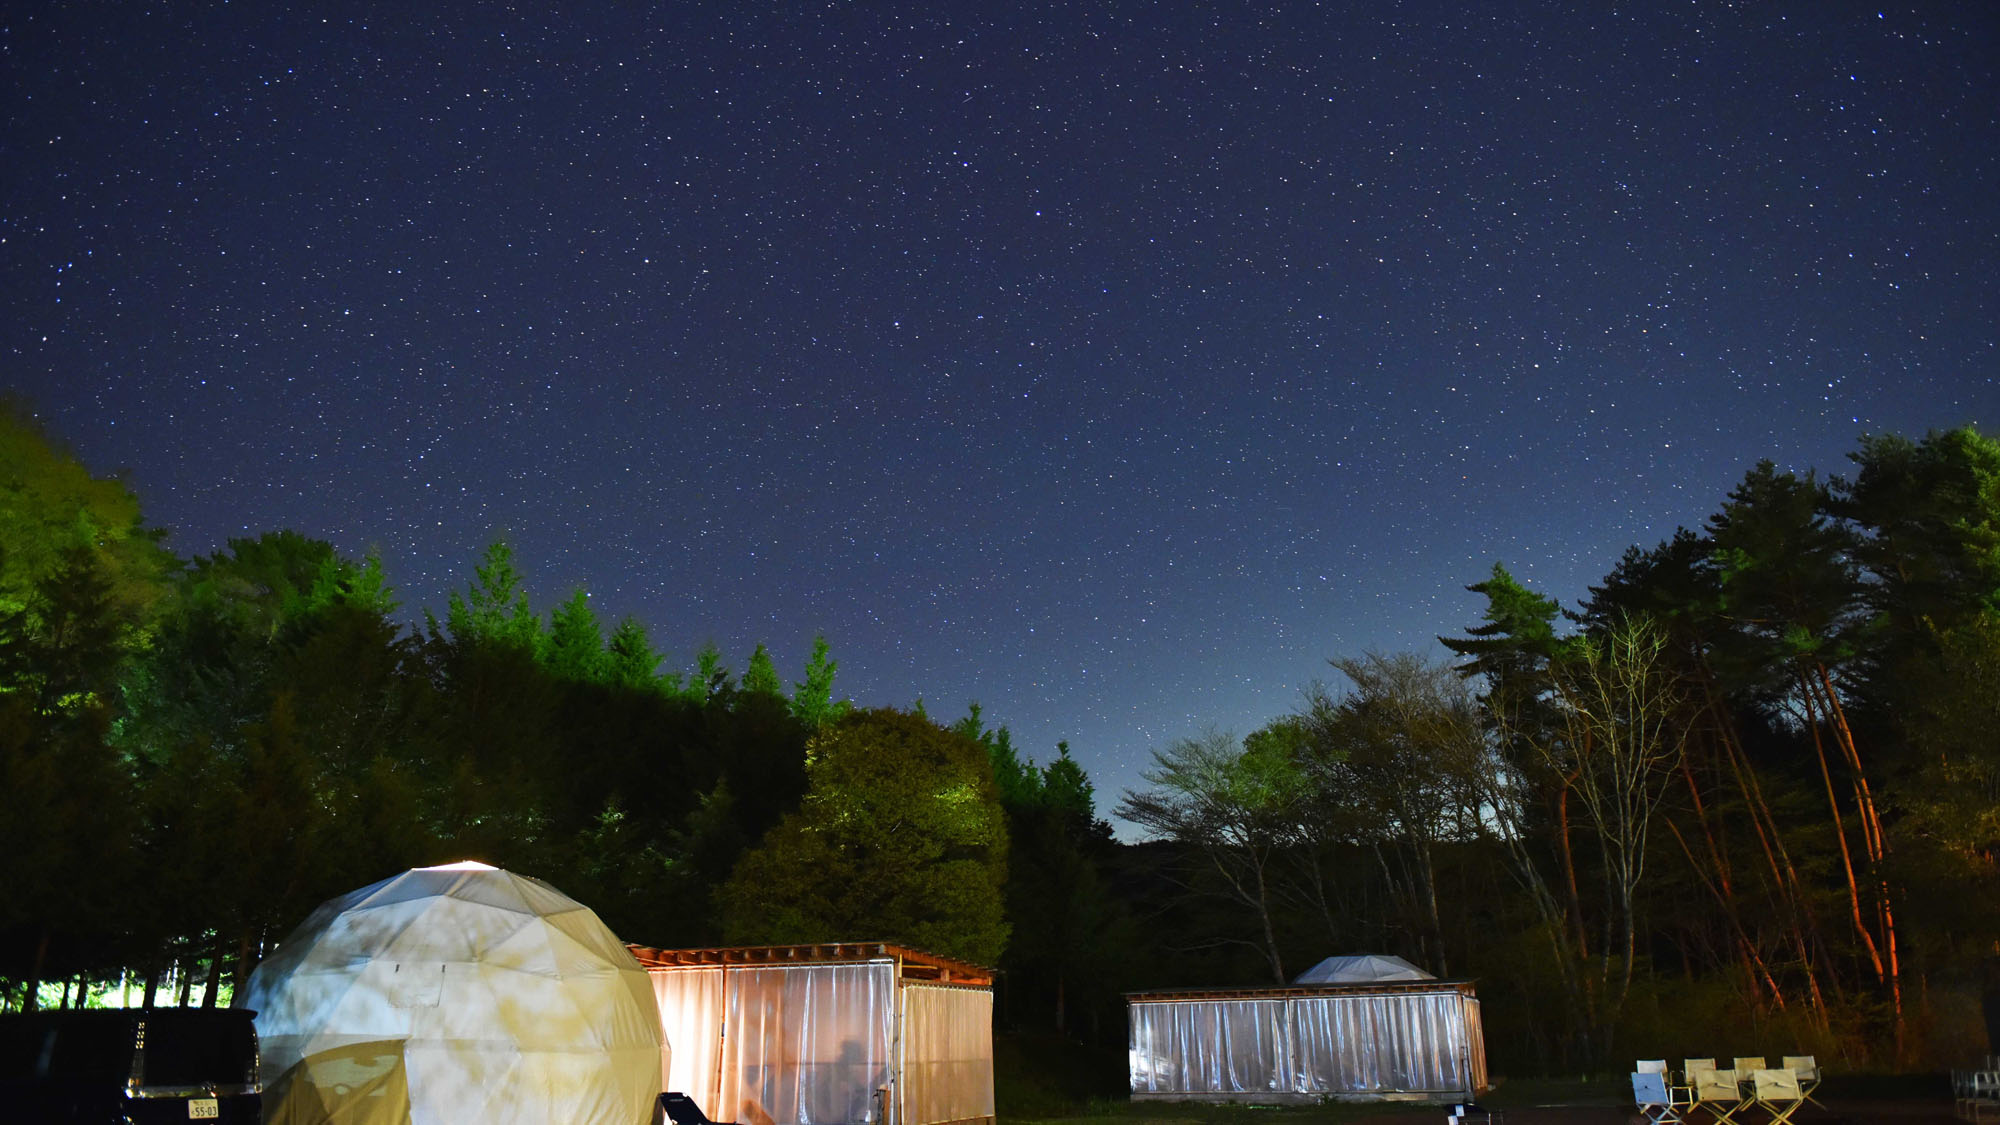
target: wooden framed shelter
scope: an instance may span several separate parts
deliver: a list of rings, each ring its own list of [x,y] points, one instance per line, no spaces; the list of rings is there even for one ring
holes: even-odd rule
[[[1471,981],[1423,979],[1232,989],[1182,989],[1127,993],[1130,1085],[1134,1100],[1222,1101],[1271,1104],[1312,1103],[1328,1098],[1352,1101],[1469,1101],[1488,1088],[1480,1008]]]
[[[629,947],[650,976],[661,1013],[663,1088],[687,1093],[715,1120],[757,1125],[932,1125],[993,1121],[992,970],[887,942],[693,949]]]

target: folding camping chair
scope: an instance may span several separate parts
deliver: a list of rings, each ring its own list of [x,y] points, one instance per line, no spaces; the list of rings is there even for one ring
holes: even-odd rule
[[[652,1119],[654,1125],[715,1125],[692,1098],[681,1092],[662,1092],[657,1096]]]
[[[2000,1070],[1975,1070],[1963,1073],[1963,1081],[1957,1092],[1957,1113],[1975,1125],[1979,1125],[1989,1112],[2000,1121]]]
[[[1710,1068],[1689,1073],[1689,1082],[1693,1105],[1707,1111],[1718,1125],[1734,1125],[1733,1116],[1742,1106],[1743,1098],[1736,1071]]]
[[[1784,1056],[1782,1062],[1783,1067],[1791,1069],[1798,1079],[1802,1096],[1809,1102],[1822,1109],[1824,1105],[1816,1101],[1811,1095],[1821,1082],[1822,1078],[1814,1056]]]
[[[1663,1071],[1640,1070],[1631,1073],[1635,1104],[1642,1114],[1654,1125],[1681,1125],[1685,1120],[1684,1111],[1692,1107],[1689,1099],[1676,1097],[1677,1088],[1670,1086]]]
[[[1788,1125],[1788,1119],[1803,1104],[1804,1098],[1796,1074],[1788,1069],[1761,1068],[1751,1072],[1755,1103],[1771,1115],[1769,1125]]]
[[[1712,1058],[1684,1058],[1682,1076],[1684,1084],[1691,1087],[1694,1082],[1694,1077],[1697,1073],[1716,1069],[1716,1060]]]

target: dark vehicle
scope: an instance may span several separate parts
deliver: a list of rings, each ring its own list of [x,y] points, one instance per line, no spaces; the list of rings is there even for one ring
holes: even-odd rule
[[[158,1122],[259,1123],[262,1111],[256,1038],[250,1011],[237,1009],[98,1009],[0,1014],[0,1120],[29,1122],[149,1125]]]

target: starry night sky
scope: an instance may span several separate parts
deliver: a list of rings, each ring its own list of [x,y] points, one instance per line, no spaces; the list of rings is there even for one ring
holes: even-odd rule
[[[183,557],[283,526],[383,558],[411,616],[464,585],[485,542],[507,536],[543,609],[583,583],[606,622],[635,615],[679,668],[712,638],[737,670],[759,640],[795,680],[816,632],[831,639],[844,695],[956,717],[975,699],[1038,760],[1067,738],[1108,808],[1161,744],[1211,727],[1243,734],[1289,709],[1334,656],[1435,646],[1485,608],[1465,587],[1499,562],[1568,603],[1624,550],[1700,522],[1756,459],[1838,472],[1861,433],[2000,424],[1999,18],[1988,5],[1327,3],[1322,5],[569,3],[555,5],[9,4],[0,24],[0,374],[96,472],[123,471]]]

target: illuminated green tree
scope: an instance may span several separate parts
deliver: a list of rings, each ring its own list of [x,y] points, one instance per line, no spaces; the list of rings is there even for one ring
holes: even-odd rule
[[[798,811],[785,817],[738,865],[721,894],[729,940],[745,942],[802,942],[883,938],[989,965],[997,964],[1009,937],[1002,902],[1007,850],[1006,825],[983,746],[916,715],[885,709],[858,711],[821,729],[808,746],[808,789]]]
[[[93,557],[93,568],[105,586],[109,613],[126,643],[150,621],[152,611],[162,596],[175,560],[159,546],[160,532],[144,525],[138,499],[121,480],[95,477],[18,406],[0,399],[0,609],[21,609],[33,596],[38,583],[64,565],[65,552],[85,550]]]

